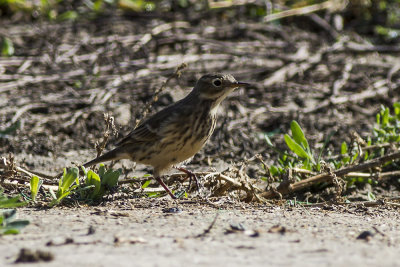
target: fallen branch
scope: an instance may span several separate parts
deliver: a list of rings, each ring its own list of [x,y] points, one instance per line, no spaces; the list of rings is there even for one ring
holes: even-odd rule
[[[302,113],[312,113],[321,109],[327,107],[331,104],[335,106],[347,103],[358,103],[367,99],[374,98],[378,96],[383,96],[389,93],[390,89],[387,85],[387,80],[380,80],[368,87],[368,89],[359,93],[355,93],[350,95],[333,95],[328,99],[324,100],[319,104],[315,106],[306,108],[302,110]]]
[[[281,183],[276,189],[281,195],[286,195],[293,192],[305,189],[317,183],[325,182],[332,183],[332,175],[329,173],[322,173],[311,177],[292,184],[285,183]],[[360,164],[333,171],[333,174],[339,177],[342,177],[352,172],[359,172],[367,170],[371,168],[377,167],[382,165],[389,161],[400,159],[400,151],[398,152],[392,153]],[[272,198],[276,196],[275,190],[270,190],[261,194],[262,197],[267,198]]]
[[[15,165],[15,163],[13,160],[13,158],[8,160],[4,157],[0,157],[0,169],[11,169],[11,170],[14,174],[18,172],[23,173],[29,176],[29,177],[36,176],[43,180],[43,184],[50,185],[57,185],[58,183],[54,181],[50,181],[53,177],[42,173],[29,170],[26,169]],[[31,181],[18,177],[14,177],[14,175],[7,175],[7,173],[6,172],[5,177],[2,177],[2,179],[13,180],[20,182],[25,182],[29,183]]]
[[[333,204],[336,206],[356,206],[373,207],[382,206],[386,205],[394,207],[400,207],[400,203],[388,202],[382,199],[382,200],[371,201],[351,202],[347,202],[331,203],[327,202],[319,203],[301,204],[302,207],[324,207],[329,206]]]
[[[325,2],[307,6],[304,7],[287,10],[277,13],[268,15],[264,17],[264,22],[269,22],[280,19],[293,16],[305,15],[308,14],[322,10],[326,9],[330,9],[339,10],[344,8],[345,6],[345,1],[330,0]]]

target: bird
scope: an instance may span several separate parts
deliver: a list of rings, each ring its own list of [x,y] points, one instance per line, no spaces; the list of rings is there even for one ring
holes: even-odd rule
[[[206,144],[213,132],[216,126],[217,116],[217,111],[222,101],[236,88],[249,86],[249,84],[244,82],[238,82],[232,75],[228,74],[213,73],[204,75],[197,81],[194,87],[187,96],[161,110],[142,122],[132,131],[125,137],[117,143],[115,148],[96,158],[84,164],[86,168],[99,163],[113,160],[128,159],[135,162],[153,166],[153,176],[171,197],[175,200],[175,196],[161,178],[164,172],[180,163],[188,161]],[[182,168],[176,168],[189,175],[193,173]]]

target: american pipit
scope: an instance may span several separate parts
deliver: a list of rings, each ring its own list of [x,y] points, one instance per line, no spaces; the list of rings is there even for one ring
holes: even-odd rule
[[[129,159],[136,162],[150,165],[154,168],[153,175],[156,179],[172,198],[176,198],[160,178],[162,172],[177,164],[189,159],[195,155],[204,145],[215,130],[217,110],[220,104],[226,97],[231,92],[236,88],[242,86],[247,86],[247,83],[237,82],[233,76],[228,74],[207,74],[200,78],[191,92],[184,98],[178,101],[158,112],[142,123],[128,135],[120,141],[114,149],[83,165],[87,167],[105,161],[123,159]],[[191,173],[180,168],[178,168],[188,174]]]

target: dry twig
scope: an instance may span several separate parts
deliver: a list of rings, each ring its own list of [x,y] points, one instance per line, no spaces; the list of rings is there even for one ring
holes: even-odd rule
[[[345,176],[347,174],[352,172],[356,172],[368,170],[368,169],[380,166],[390,161],[400,159],[400,153],[399,151],[362,163],[357,165],[351,166],[334,171],[333,170],[333,174],[339,177]],[[277,191],[283,195],[286,195],[292,192],[298,191],[306,188],[317,183],[323,182],[332,183],[332,175],[328,173],[323,173],[308,178],[300,181],[293,184],[286,184],[282,183],[277,187]],[[271,198],[277,194],[271,190],[261,193],[261,196],[265,198]]]

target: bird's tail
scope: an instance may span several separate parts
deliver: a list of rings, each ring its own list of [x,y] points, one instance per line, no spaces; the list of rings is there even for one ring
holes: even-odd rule
[[[108,161],[121,159],[126,158],[127,158],[126,153],[123,153],[119,147],[116,148],[92,160],[82,165],[86,168],[99,163]]]

